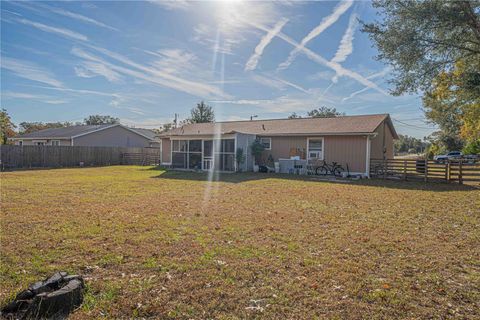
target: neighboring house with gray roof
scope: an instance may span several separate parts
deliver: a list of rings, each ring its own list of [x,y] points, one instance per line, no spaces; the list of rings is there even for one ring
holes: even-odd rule
[[[35,145],[58,146],[90,146],[113,147],[160,147],[160,142],[155,136],[155,132],[151,130],[127,127],[120,124],[103,124],[101,125],[85,125],[57,128],[51,128],[37,131],[17,136],[11,139],[15,145]]]
[[[187,124],[163,133],[159,135],[162,141],[162,163],[178,169],[190,169],[232,171],[238,170],[235,159],[238,148],[241,148],[246,156],[245,162],[240,166],[242,170],[252,170],[254,161],[250,149],[251,143],[256,139],[266,146],[262,156],[264,162],[269,158],[276,162],[280,159],[288,159],[295,156],[305,160],[324,160],[329,164],[335,161],[344,167],[348,166],[351,173],[369,175],[370,159],[393,158],[393,140],[398,138],[396,131],[388,114],[375,114],[373,115],[345,116],[325,118],[275,119],[267,120],[236,121],[192,124]]]

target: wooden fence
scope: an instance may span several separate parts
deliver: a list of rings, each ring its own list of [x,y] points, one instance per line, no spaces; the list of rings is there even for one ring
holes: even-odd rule
[[[12,168],[44,168],[67,167],[92,166],[102,166],[128,164],[135,165],[147,165],[158,164],[160,159],[160,148],[137,148],[115,147],[99,147],[77,146],[22,146],[0,145],[0,158],[2,170]]]
[[[160,154],[159,152],[155,153],[145,152],[140,153],[138,152],[128,152],[122,154],[122,164],[141,165],[159,165],[161,160]]]
[[[430,181],[453,182],[461,184],[465,182],[472,183],[480,183],[480,163],[466,160],[460,160],[448,161],[444,163],[438,163],[432,160],[416,159],[389,159],[385,160],[377,159],[372,159],[370,163],[370,176],[386,179],[411,180],[422,180],[426,182]]]

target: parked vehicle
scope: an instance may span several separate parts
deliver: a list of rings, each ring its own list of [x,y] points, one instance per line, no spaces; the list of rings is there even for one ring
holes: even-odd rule
[[[472,164],[477,163],[475,162],[480,161],[480,156],[478,155],[465,155],[463,158],[467,163]]]
[[[452,161],[462,159],[463,155],[460,151],[452,151],[445,155],[438,155],[434,156],[434,161],[436,161],[438,163],[444,163],[448,161]]]

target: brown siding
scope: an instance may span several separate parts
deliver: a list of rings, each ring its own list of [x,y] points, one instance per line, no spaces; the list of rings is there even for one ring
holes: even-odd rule
[[[358,172],[362,173],[366,171],[366,150],[367,136],[326,136],[324,139],[324,153],[325,161],[330,164],[336,162],[342,165],[346,171],[348,165],[350,172]]]
[[[140,135],[119,126],[114,127],[110,128],[91,133],[74,139],[73,146],[107,146],[130,147],[148,147],[150,143],[150,140]]]
[[[393,145],[394,139],[391,131],[389,126],[384,121],[375,131],[377,134],[377,136],[371,139],[371,159],[383,159],[384,153],[383,155],[384,146],[386,151],[385,156],[388,159],[393,159],[394,154]]]
[[[347,163],[351,172],[360,172],[362,173],[366,171],[366,136],[324,136],[324,156],[326,161],[330,164],[335,161],[340,164],[346,169]],[[273,136],[271,139],[271,150],[265,150],[262,157],[265,162],[271,154],[275,162],[280,158],[290,158],[290,149],[298,149],[302,155],[302,158],[305,158],[307,145],[307,136],[295,137],[283,137]]]
[[[306,137],[281,137],[275,136],[271,138],[271,150],[264,150],[262,157],[265,162],[271,154],[274,159],[274,161],[278,161],[279,158],[290,158],[290,151],[292,148],[297,149],[304,155],[307,147]]]
[[[163,139],[162,140],[162,163],[170,163],[171,161],[171,142],[169,138],[165,138]]]
[[[393,159],[394,157],[394,140],[393,135],[391,131],[389,126],[387,124],[386,129],[386,137],[385,141],[386,145],[386,155],[387,159]]]

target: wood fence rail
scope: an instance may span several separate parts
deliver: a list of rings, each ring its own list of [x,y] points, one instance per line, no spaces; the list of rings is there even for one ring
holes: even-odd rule
[[[160,152],[159,148],[146,148],[108,147],[70,146],[22,146],[0,145],[0,155],[1,169],[16,168],[44,168],[67,167],[92,166],[102,166],[128,164],[135,165],[143,165],[158,164],[160,157]],[[159,159],[155,162],[151,159]]]
[[[149,153],[140,153],[136,152],[136,153],[129,152],[127,153],[123,153],[122,156],[122,164],[141,165],[159,165],[161,160],[160,154],[159,153],[155,154]]]
[[[370,176],[386,179],[419,180],[427,181],[434,181],[455,182],[462,184],[465,182],[480,183],[480,163],[475,161],[462,159],[449,161],[441,163],[432,160],[418,159],[372,159],[370,162]]]

